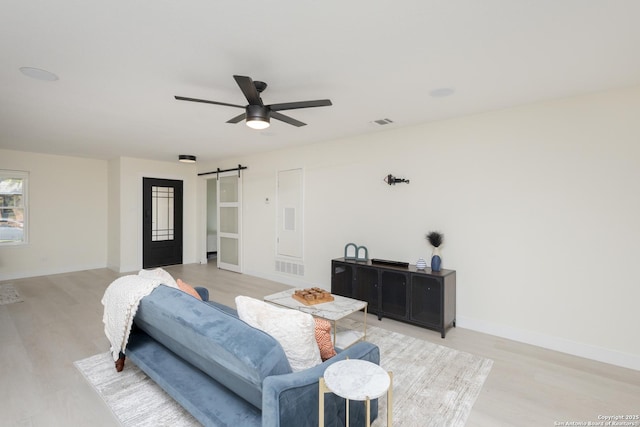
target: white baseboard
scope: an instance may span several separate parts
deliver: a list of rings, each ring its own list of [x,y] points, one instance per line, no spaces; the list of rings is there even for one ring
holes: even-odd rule
[[[597,361],[640,371],[640,356],[622,352],[588,344],[576,342],[562,338],[518,329],[508,326],[480,320],[462,317],[457,317],[456,322],[456,326],[516,341]]]
[[[317,284],[313,284],[305,281],[303,277],[298,277],[281,273],[263,274],[262,272],[250,271],[244,271],[243,274],[245,274],[263,279],[281,283],[288,285],[292,287],[301,288],[307,288],[311,287],[318,286]]]
[[[91,265],[78,265],[59,268],[48,268],[40,270],[19,271],[6,274],[0,274],[0,281],[21,279],[26,278],[36,277],[60,274],[69,273],[80,271],[96,269],[107,268],[106,264],[97,265],[93,264]]]

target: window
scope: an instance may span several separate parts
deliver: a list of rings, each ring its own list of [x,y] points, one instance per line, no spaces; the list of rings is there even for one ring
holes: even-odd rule
[[[174,239],[174,187],[166,187],[152,186],[152,241],[165,241]]]
[[[28,172],[0,170],[0,246],[16,244],[22,244],[27,242],[27,204]]]

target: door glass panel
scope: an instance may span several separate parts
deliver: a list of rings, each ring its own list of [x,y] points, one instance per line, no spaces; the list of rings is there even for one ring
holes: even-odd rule
[[[238,207],[220,207],[220,232],[227,233],[238,233]]]
[[[166,187],[152,186],[152,241],[174,240],[174,187]]]
[[[287,231],[296,231],[295,222],[296,209],[288,207],[284,209],[284,230]]]
[[[237,176],[229,176],[225,177],[219,177],[219,198],[221,203],[230,202],[238,202],[238,186],[237,184],[238,180]]]
[[[238,265],[238,239],[230,238],[220,237],[220,252],[219,250],[220,261],[227,264]]]
[[[217,195],[218,197],[218,252],[217,263],[219,268],[241,273],[242,253],[241,231],[242,229],[241,216],[242,207],[241,206],[242,192],[241,179],[237,173],[231,171],[219,176],[217,181],[218,185]]]

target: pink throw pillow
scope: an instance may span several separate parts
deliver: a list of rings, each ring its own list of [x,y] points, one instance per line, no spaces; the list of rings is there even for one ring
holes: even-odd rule
[[[322,361],[325,361],[337,354],[335,350],[331,336],[331,322],[325,319],[314,318],[315,324],[315,337],[319,348]]]
[[[180,290],[187,293],[200,300],[202,300],[202,299],[196,290],[190,285],[184,282],[180,279],[177,279],[177,284]]]

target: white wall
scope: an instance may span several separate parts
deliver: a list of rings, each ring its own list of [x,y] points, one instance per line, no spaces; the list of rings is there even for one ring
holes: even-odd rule
[[[414,262],[420,257],[429,258],[431,250],[423,236],[431,229],[444,232],[443,267],[457,270],[457,293],[458,325],[640,370],[640,342],[637,338],[640,280],[634,269],[640,253],[640,89],[636,87],[522,107],[285,150],[199,165],[200,172],[244,164],[243,220],[245,273],[300,286],[315,285],[330,288],[330,259],[342,256],[345,243],[352,242],[369,247],[369,256]],[[305,277],[299,278],[275,273],[275,203],[265,204],[265,198],[274,199],[277,170],[303,167],[305,175]],[[411,180],[410,184],[386,185],[382,180],[389,173]]]
[[[120,227],[121,222],[120,211],[121,213],[120,184],[121,175],[120,170],[120,159],[109,159],[108,166],[108,236],[107,261],[107,267],[115,271],[119,271],[121,262]]]
[[[28,277],[97,268],[108,267],[119,272],[130,272],[142,269],[142,177],[148,177],[184,180],[184,248],[183,259],[185,264],[196,262],[196,166],[174,162],[162,162],[128,158],[113,159],[109,161],[4,150],[0,150],[0,169],[29,171],[29,243],[25,245],[0,247],[0,280]]]
[[[144,177],[183,180],[183,264],[196,263],[196,198],[197,173],[195,165],[176,162],[163,162],[123,157],[114,161],[119,163],[119,167],[111,169],[119,171],[119,213],[120,223],[118,244],[119,250],[110,250],[110,254],[119,252],[119,261],[111,267],[120,272],[129,272],[138,270],[142,268],[142,182]]]
[[[104,267],[106,262],[107,236],[107,161],[5,150],[0,150],[0,169],[29,171],[29,243],[25,245],[0,247],[0,280],[44,275]]]

